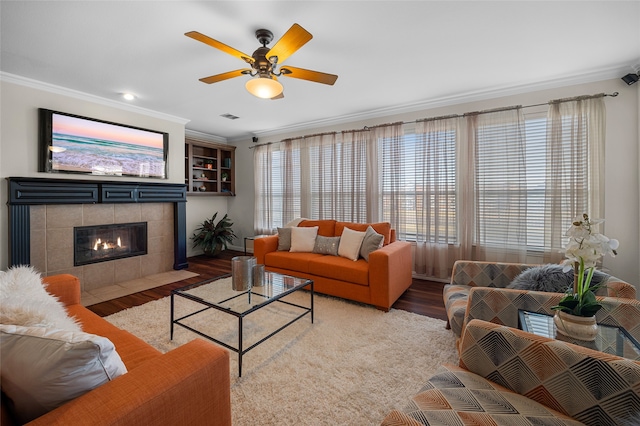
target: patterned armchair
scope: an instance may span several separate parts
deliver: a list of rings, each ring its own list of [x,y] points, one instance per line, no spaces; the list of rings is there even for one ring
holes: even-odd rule
[[[519,330],[479,320],[472,320],[465,329],[460,347],[459,365],[446,364],[410,400],[404,409],[391,411],[382,422],[381,426],[462,425],[586,425],[590,426],[615,425],[638,425],[640,421],[640,363],[568,343],[535,335]]]
[[[546,292],[506,289],[513,279],[522,272],[537,265],[472,261],[458,261],[454,264],[451,282],[443,288],[443,296],[448,319],[448,324],[459,340],[466,324],[473,319],[480,319],[518,329],[518,309],[552,315],[556,312],[550,308],[557,305],[563,294]],[[634,286],[615,277],[609,277],[605,287],[598,290],[598,298],[604,306],[596,315],[596,322],[625,328],[631,335],[640,341],[640,303],[636,298],[636,290]]]

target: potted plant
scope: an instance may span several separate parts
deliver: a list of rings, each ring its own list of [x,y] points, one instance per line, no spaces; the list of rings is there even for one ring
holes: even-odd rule
[[[214,257],[220,254],[223,249],[227,249],[227,244],[233,242],[233,239],[237,238],[232,229],[233,223],[226,214],[219,222],[215,223],[217,212],[210,219],[206,219],[195,232],[191,238],[193,241],[193,248],[201,247],[205,255]]]
[[[558,332],[573,337],[583,340],[594,340],[597,330],[595,315],[603,306],[597,301],[594,291],[600,286],[592,286],[591,282],[596,268],[596,264],[600,257],[607,254],[616,255],[619,242],[595,231],[594,227],[604,221],[599,219],[591,220],[586,213],[580,217],[576,218],[565,235],[569,237],[569,241],[565,250],[564,272],[574,269],[574,282],[565,295],[556,306],[551,308],[557,311],[554,319]]]
[[[227,181],[227,180],[229,176],[227,172],[222,172],[221,175],[222,181]]]

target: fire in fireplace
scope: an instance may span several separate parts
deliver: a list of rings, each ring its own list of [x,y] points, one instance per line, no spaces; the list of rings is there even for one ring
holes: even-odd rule
[[[74,230],[74,265],[78,266],[122,258],[137,256],[147,254],[147,222],[75,227]]]

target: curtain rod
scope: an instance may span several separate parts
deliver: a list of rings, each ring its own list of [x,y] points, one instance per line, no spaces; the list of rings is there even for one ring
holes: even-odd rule
[[[250,146],[249,149],[253,149],[260,146],[264,146],[282,142],[287,140],[298,139],[302,139],[309,137],[348,132],[365,131],[384,126],[395,124],[410,124],[422,121],[431,121],[440,119],[455,118],[507,110],[521,108],[528,108],[574,101],[591,99],[603,97],[617,97],[620,92],[614,92],[610,94],[602,93],[591,95],[584,95],[573,97],[553,100],[543,103],[527,105],[524,106],[520,105],[471,112],[460,114],[456,114],[422,119],[418,119],[413,121],[393,123],[371,126],[372,127],[366,126],[362,129],[356,129],[337,132],[329,132],[303,136],[295,138],[289,138],[276,142],[269,142]]]

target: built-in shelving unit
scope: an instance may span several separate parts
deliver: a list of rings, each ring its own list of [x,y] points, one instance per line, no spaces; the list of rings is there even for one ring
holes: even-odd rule
[[[185,181],[188,195],[208,196],[235,195],[234,169],[235,165],[235,146],[212,143],[190,139],[186,139],[185,146]]]

